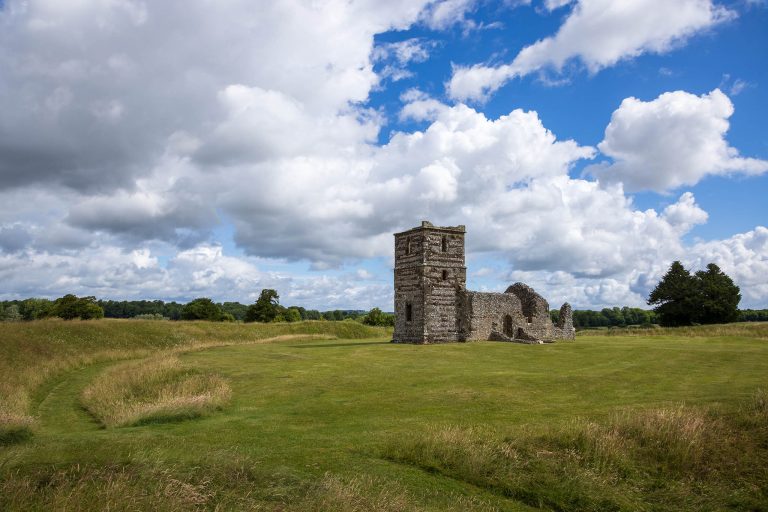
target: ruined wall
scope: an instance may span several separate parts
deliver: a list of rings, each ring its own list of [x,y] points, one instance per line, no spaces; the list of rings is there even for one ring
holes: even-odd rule
[[[572,309],[569,303],[565,302],[561,307],[559,311],[559,317],[554,334],[557,339],[575,340],[575,329],[573,325],[573,320]]]
[[[561,309],[560,321],[556,327],[551,321],[548,302],[528,286],[520,282],[508,288],[506,293],[488,293],[468,291],[463,293],[459,301],[462,313],[468,326],[464,339],[473,340],[513,340],[531,341],[535,340],[552,341],[556,339],[574,339],[576,333],[573,328],[571,307],[566,302]]]
[[[527,318],[529,323],[536,321],[543,321],[545,316],[549,321],[549,303],[531,287],[519,282],[508,287],[505,292],[507,294],[514,294],[520,299],[522,314]]]
[[[549,312],[549,305],[547,301],[532,288],[522,283],[516,283],[506,289],[505,294],[511,294],[516,296],[520,299],[522,314],[525,319],[525,324],[521,326],[522,330],[519,334],[521,338],[526,339],[553,340],[556,336]]]
[[[469,290],[463,294],[462,302],[467,328],[466,339],[473,340],[490,340],[492,331],[505,332],[505,317],[510,316],[507,326],[507,335],[511,338],[515,337],[519,328],[525,324],[525,320],[522,315],[520,300],[512,294],[475,292]]]

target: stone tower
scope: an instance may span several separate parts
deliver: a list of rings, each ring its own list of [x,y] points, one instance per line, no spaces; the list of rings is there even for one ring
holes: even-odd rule
[[[424,220],[420,226],[395,235],[395,258],[394,281],[396,322],[392,342],[401,343],[426,343],[463,341],[464,321],[460,312],[459,296],[466,288],[465,243],[465,226],[438,227]]]

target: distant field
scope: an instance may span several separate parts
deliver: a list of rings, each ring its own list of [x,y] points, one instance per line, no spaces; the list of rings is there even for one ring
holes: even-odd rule
[[[427,346],[392,345],[387,331],[345,321],[258,325],[104,320],[96,322],[44,321],[0,326],[0,510],[233,510],[736,510],[768,510],[768,324],[739,324],[678,330],[580,335],[576,341],[536,346],[488,342]],[[114,426],[91,404],[94,383],[125,379],[127,389],[115,384],[98,398],[104,410],[155,399],[152,390],[130,381],[131,367],[158,368],[157,389],[175,392],[178,382],[202,374],[232,394],[200,414],[154,416],[133,426]]]

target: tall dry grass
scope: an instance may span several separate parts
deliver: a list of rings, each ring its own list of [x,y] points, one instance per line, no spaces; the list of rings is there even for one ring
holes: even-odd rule
[[[399,482],[367,475],[349,477],[326,473],[321,479],[308,486],[307,490],[301,498],[288,505],[287,510],[310,512],[367,512],[371,511],[384,512],[416,512],[429,510],[418,504],[419,499],[402,486]],[[452,492],[445,496],[447,503],[439,509],[448,512],[464,512],[468,510],[479,512],[495,512],[499,509],[487,501],[474,496],[468,496]]]
[[[644,337],[655,336],[704,337],[725,337],[729,336],[768,340],[768,322],[737,322],[739,323],[703,325],[679,327],[641,327],[586,329],[577,331],[577,336],[631,336]]]
[[[252,466],[234,465],[218,465],[199,468],[137,464],[96,466],[83,464],[74,464],[66,466],[45,465],[30,469],[7,472],[0,481],[0,510],[79,511],[97,510],[110,511],[143,511],[174,512],[204,510],[286,510],[272,498],[284,485],[279,476],[265,474]]]
[[[73,465],[62,467],[47,465],[22,472],[18,470],[7,473],[0,481],[0,510],[87,510],[176,512],[203,510],[251,510],[285,512],[370,512],[414,512],[429,510],[419,503],[420,498],[397,481],[366,475],[351,476],[326,473],[322,476],[303,480],[291,475],[268,472],[257,465],[235,463],[191,468],[172,466],[163,468],[136,464],[103,466]],[[445,505],[439,509],[448,512],[496,512],[498,508],[484,499],[458,493],[435,490],[430,493],[441,494]]]
[[[91,382],[82,392],[82,404],[105,427],[116,427],[172,419],[196,417],[220,408],[231,399],[231,389],[227,382],[216,374],[200,373],[184,366],[176,356],[168,355],[135,362],[124,363],[108,369]]]
[[[516,499],[531,506],[564,511],[641,510],[766,510],[768,504],[768,394],[759,389],[752,399],[734,411],[705,410],[681,406],[643,411],[623,411],[603,423],[582,421],[538,431],[525,430],[506,436],[478,427],[443,426],[388,441],[381,450],[382,457],[449,476]]]
[[[0,322],[0,435],[0,445],[16,441],[30,436],[35,427],[34,404],[40,398],[35,395],[41,385],[67,370],[99,362],[147,357],[158,352],[176,353],[216,346],[249,343],[266,343],[289,339],[318,337],[352,339],[384,337],[392,332],[385,329],[366,326],[355,322],[333,322],[313,321],[290,323],[258,324],[196,322],[161,322],[145,320],[106,319],[95,321],[64,321],[57,318],[30,322]]]

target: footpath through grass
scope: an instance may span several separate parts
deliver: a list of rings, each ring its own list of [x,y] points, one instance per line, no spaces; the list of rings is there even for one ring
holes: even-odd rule
[[[161,351],[175,353],[215,346],[265,342],[278,337],[312,336],[350,339],[386,335],[387,331],[362,325],[355,322],[327,322],[313,321],[297,323],[257,324],[130,320],[64,321],[57,318],[39,321],[18,323],[0,323],[0,441],[0,445],[31,437],[36,421],[30,410],[34,405],[36,392],[47,383],[52,383],[57,375],[70,369],[99,362],[148,357]]]
[[[24,391],[34,398],[25,412],[35,420],[35,435],[26,441],[0,447],[0,510],[154,509],[159,510],[236,509],[291,510],[768,510],[768,400],[768,325],[728,332],[728,327],[697,335],[581,336],[573,343],[533,346],[488,342],[427,346],[389,345],[387,333],[350,332],[347,339],[284,338],[270,343],[246,344],[259,339],[300,332],[336,335],[315,324],[291,325],[296,331],[248,332],[249,326],[125,321],[87,324],[45,323],[27,325],[29,340],[16,332],[16,342],[3,346],[0,359],[19,375],[11,350],[21,351],[23,342],[55,361],[59,353],[82,362],[63,366]],[[185,367],[220,376],[231,388],[231,401],[221,410],[193,420],[104,429],[81,408],[83,390],[117,366],[89,354],[116,354],[151,361],[163,349],[211,347],[177,355]],[[116,335],[106,348],[94,350],[107,329]],[[69,339],[69,351],[56,345],[58,337]]]

